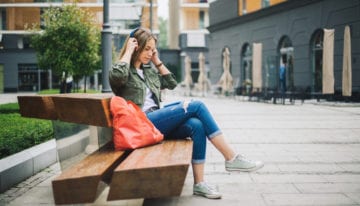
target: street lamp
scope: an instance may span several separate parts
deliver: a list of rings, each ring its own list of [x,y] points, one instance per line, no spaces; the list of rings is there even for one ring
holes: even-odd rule
[[[111,90],[109,82],[109,70],[111,66],[112,62],[112,48],[111,44],[112,38],[112,33],[109,20],[109,0],[104,0],[103,7],[103,29],[101,33],[102,37],[101,39],[102,53],[102,93],[106,93],[111,92]]]

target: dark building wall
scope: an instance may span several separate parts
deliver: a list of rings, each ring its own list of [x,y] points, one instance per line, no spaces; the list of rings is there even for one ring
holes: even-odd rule
[[[29,49],[29,50],[10,49],[12,50],[10,50],[0,51],[0,64],[4,64],[4,92],[17,92],[18,90],[18,65],[21,64],[37,64],[36,55],[34,51]]]
[[[318,0],[310,0],[299,1],[294,0],[264,9],[260,11],[236,18],[232,18],[234,11],[238,9],[236,5],[231,8],[225,7],[216,7],[219,3],[210,3],[210,24],[209,30],[210,34],[209,53],[211,73],[211,80],[213,83],[218,81],[222,73],[222,61],[221,53],[223,48],[228,46],[231,52],[232,72],[235,81],[240,78],[241,49],[245,43],[263,43],[263,83],[264,85],[266,75],[264,71],[267,61],[275,59],[275,68],[278,68],[279,61],[278,46],[281,38],[285,35],[289,37],[294,48],[294,80],[295,86],[310,86],[312,82],[312,74],[310,50],[311,37],[317,29],[335,29],[334,56],[334,64],[335,88],[341,87],[342,69],[343,42],[344,28],[347,25],[351,25],[353,70],[353,88],[359,90],[360,84],[360,0],[354,0],[341,1],[333,0],[326,0],[322,1]],[[233,10],[224,13],[224,8]],[[222,16],[228,13],[229,19]],[[216,21],[213,19],[224,19],[224,21]]]
[[[160,57],[163,62],[173,74],[175,74],[177,80],[180,81],[181,81],[181,74],[180,55],[180,50],[170,49],[160,49],[159,51]]]
[[[209,19],[210,25],[220,23],[227,20],[238,17],[238,12],[237,7],[238,9],[238,0],[219,0],[221,1],[216,1],[212,3],[209,9],[209,15],[210,13]],[[210,15],[212,14],[216,13],[215,14],[217,15]]]
[[[27,36],[20,35],[14,34],[7,34],[2,36],[3,49],[0,50],[0,64],[2,64],[4,68],[4,92],[18,92],[18,81],[19,81],[18,77],[19,73],[18,72],[18,68],[19,64],[37,64],[37,60],[35,51],[29,47],[29,40]]]

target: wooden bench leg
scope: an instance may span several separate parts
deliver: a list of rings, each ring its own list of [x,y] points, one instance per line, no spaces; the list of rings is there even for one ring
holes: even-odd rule
[[[127,153],[123,151],[114,151],[113,147],[109,144],[97,151],[87,157],[79,163],[66,170],[52,181],[52,186],[54,198],[56,204],[67,204],[90,203],[94,202],[101,191],[106,187],[101,186],[100,181],[108,182],[111,177],[113,169],[126,157]]]
[[[108,196],[108,200],[115,200],[141,198],[158,198],[163,197],[178,196],[181,194],[184,183],[191,160],[192,152],[192,141],[188,140],[173,140],[169,141],[164,141],[163,143],[135,150],[115,169],[110,185],[110,190]]]

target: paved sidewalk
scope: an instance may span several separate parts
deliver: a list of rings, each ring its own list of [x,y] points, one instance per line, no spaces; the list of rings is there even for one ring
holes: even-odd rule
[[[147,201],[139,200],[105,202],[107,191],[106,189],[96,202],[88,205],[200,205],[217,205],[266,206],[295,205],[360,205],[360,107],[356,104],[351,106],[307,103],[303,104],[297,103],[293,105],[288,104],[284,105],[243,101],[236,98],[229,98],[212,96],[207,98],[197,97],[182,97],[179,92],[167,92],[166,101],[170,101],[182,99],[199,99],[205,102],[222,129],[231,145],[239,152],[252,159],[259,159],[265,162],[265,167],[255,173],[230,173],[225,171],[223,157],[209,142],[208,147],[206,169],[206,178],[208,182],[218,185],[224,197],[219,200],[210,200],[192,195],[192,173],[190,169],[182,195],[179,197]],[[56,164],[0,195],[0,205],[54,205],[51,187],[51,181],[59,172],[59,168]]]

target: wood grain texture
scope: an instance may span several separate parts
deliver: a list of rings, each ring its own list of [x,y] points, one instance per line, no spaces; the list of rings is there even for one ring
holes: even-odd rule
[[[20,108],[20,114],[24,117],[41,118],[39,119],[59,120],[74,123],[106,127],[112,127],[112,119],[110,109],[110,101],[113,94],[97,94],[73,93],[71,94],[38,95],[28,96],[19,96],[18,100]]]
[[[100,193],[99,189],[104,189],[99,184],[101,180],[108,182],[114,169],[128,154],[123,151],[114,151],[114,150],[110,143],[101,149],[93,153],[74,166],[64,171],[56,178],[52,181],[52,185],[54,198],[56,204],[67,204],[92,203]]]
[[[83,124],[105,127],[112,127],[112,119],[110,111],[110,101],[112,95],[108,94],[67,94],[60,96],[52,96],[53,100],[58,118],[58,119],[62,121]]]
[[[188,140],[173,140],[169,141],[164,141],[163,143],[135,150],[114,170],[112,179],[110,185],[110,190],[108,196],[108,200],[115,200],[139,198],[155,198],[175,196],[179,196],[181,193],[191,159],[192,153],[192,141]]]
[[[46,95],[37,95],[35,96],[17,96],[18,100],[20,111],[21,116],[25,117],[36,118],[44,119],[55,120],[58,118],[52,98],[52,96]]]

